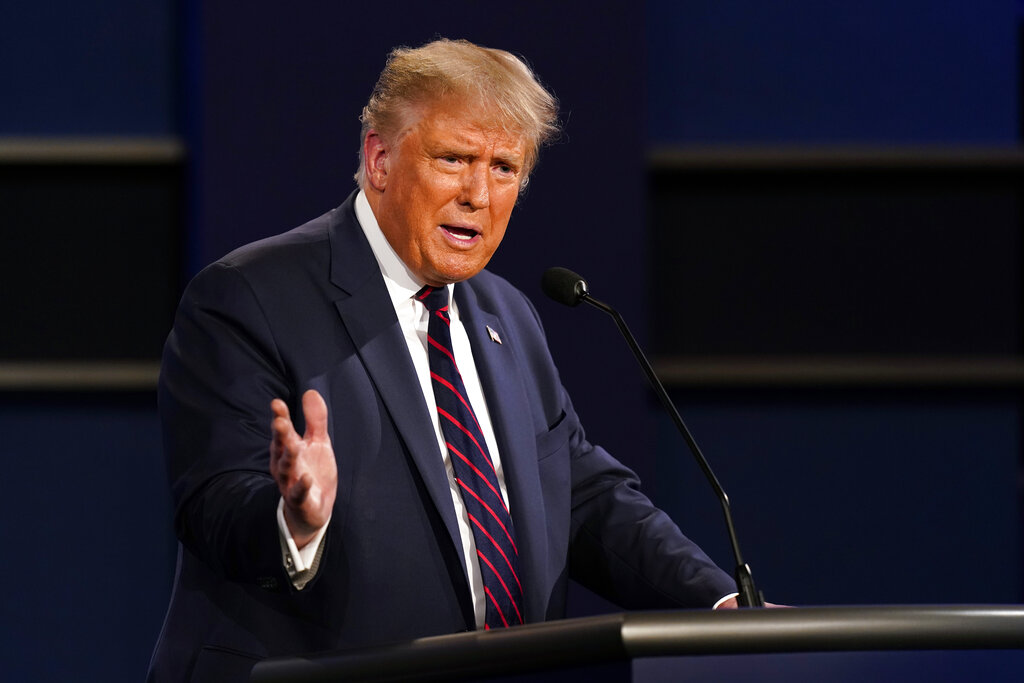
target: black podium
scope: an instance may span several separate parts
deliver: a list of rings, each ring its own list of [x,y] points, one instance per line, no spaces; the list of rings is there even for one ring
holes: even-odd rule
[[[707,663],[720,674],[714,680],[730,680],[729,669],[742,680],[751,658],[789,653],[860,653],[833,661],[840,669],[861,666],[871,658],[870,669],[896,665],[918,670],[921,664],[877,657],[881,653],[916,653],[921,662],[939,652],[991,651],[1000,659],[994,666],[1015,672],[1015,677],[995,680],[1024,680],[1024,607],[993,605],[970,606],[828,607],[754,610],[649,612],[615,614],[543,623],[490,632],[474,632],[426,638],[388,646],[303,657],[269,659],[259,663],[252,672],[253,683],[293,683],[369,681],[637,681],[706,680]],[[810,668],[808,680],[839,680],[838,675],[829,675],[829,657],[806,656],[798,660],[803,669]],[[782,672],[780,678],[766,677],[764,659],[756,660],[757,680],[787,680],[794,674]],[[956,667],[939,659],[938,668],[951,673]],[[943,680],[930,676],[914,677],[919,680]],[[977,665],[967,661],[958,664],[970,668]],[[976,680],[993,680],[992,673]],[[862,680],[882,680],[874,675]]]

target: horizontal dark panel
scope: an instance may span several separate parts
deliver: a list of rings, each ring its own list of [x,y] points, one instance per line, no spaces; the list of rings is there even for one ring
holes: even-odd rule
[[[1021,302],[1020,171],[1014,168],[970,170],[922,168],[771,168],[718,172],[696,168],[660,170],[651,173],[651,209],[656,315],[654,323],[656,346],[661,354],[803,355],[807,354],[1016,355],[1021,352],[1020,306]]]
[[[809,357],[683,356],[669,357],[663,356],[655,359],[654,368],[665,385],[680,387],[860,387],[954,387],[983,388],[1024,387],[1024,360],[1019,358],[965,357],[913,357],[813,356]]]
[[[1024,170],[1024,150],[1016,146],[891,145],[887,146],[853,145],[764,146],[711,145],[656,146],[647,153],[648,167],[656,171],[695,170],[704,172],[758,170],[762,172],[784,172],[792,170],[896,170],[922,172],[939,171]]]
[[[0,336],[0,360],[34,359],[157,359],[170,324],[178,295],[181,240],[182,173],[180,165],[124,164],[32,164],[0,164],[0,226],[4,227],[0,261],[6,287],[0,302],[0,320],[4,320],[4,334]]]

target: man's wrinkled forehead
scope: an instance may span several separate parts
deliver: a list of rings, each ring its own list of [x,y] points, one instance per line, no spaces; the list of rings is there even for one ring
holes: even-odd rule
[[[462,126],[451,125],[448,132],[454,135],[462,134],[467,136],[472,132],[484,132],[508,142],[511,146],[524,149],[524,155],[528,155],[532,143],[520,125],[502,113],[499,107],[493,103],[458,95],[449,95],[423,99],[410,103],[404,108],[399,129],[392,134],[393,142],[397,144],[407,133],[431,115],[449,115],[452,122],[459,121],[463,122]],[[460,127],[467,130],[460,131]]]

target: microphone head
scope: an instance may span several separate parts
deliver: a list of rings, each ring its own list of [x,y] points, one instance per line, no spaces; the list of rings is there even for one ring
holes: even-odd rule
[[[560,267],[552,267],[545,271],[542,277],[541,284],[542,289],[547,296],[555,301],[568,306],[576,306],[588,292],[587,283],[581,276],[568,269]]]

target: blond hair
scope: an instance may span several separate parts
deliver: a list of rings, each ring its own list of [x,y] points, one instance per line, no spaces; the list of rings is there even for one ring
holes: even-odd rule
[[[361,142],[371,129],[395,144],[410,124],[418,108],[446,98],[464,100],[467,107],[478,107],[506,131],[523,135],[527,140],[527,155],[521,187],[525,187],[529,174],[537,160],[540,146],[554,138],[558,131],[556,98],[540,84],[525,62],[507,51],[479,46],[465,40],[439,39],[417,48],[399,47],[392,51],[360,118],[362,123]],[[361,188],[365,186],[365,162],[361,143],[359,168],[355,177]]]

